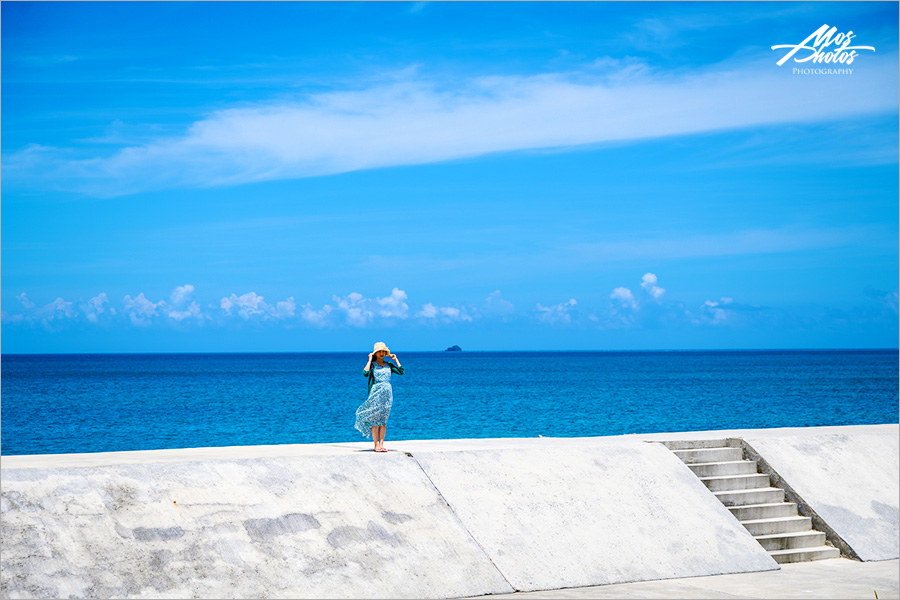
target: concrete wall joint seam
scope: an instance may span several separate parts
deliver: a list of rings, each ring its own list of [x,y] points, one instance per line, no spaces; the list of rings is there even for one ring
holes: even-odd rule
[[[472,533],[459,516],[454,508],[448,501],[423,466],[411,452],[404,452],[407,456],[411,458],[422,471],[424,475],[440,498],[443,501],[459,524],[481,551],[490,563],[511,589],[517,592],[521,591],[514,586],[494,562],[484,547]]]

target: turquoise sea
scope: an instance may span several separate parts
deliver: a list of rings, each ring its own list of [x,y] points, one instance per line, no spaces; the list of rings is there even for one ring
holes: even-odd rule
[[[569,352],[412,352],[398,355],[407,373],[393,378],[394,402],[386,440],[488,437],[593,436],[674,431],[892,423],[898,422],[898,352],[894,350],[771,351]],[[3,455],[88,452],[217,446],[364,441],[353,428],[355,408],[366,398],[365,353],[157,354],[3,355],[0,448]]]

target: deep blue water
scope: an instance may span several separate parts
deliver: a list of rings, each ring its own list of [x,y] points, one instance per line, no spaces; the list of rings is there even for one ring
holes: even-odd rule
[[[590,436],[673,431],[891,423],[898,422],[898,351],[823,351],[550,352],[453,352],[407,353],[399,356],[407,374],[393,377],[394,399],[387,440],[485,437]],[[3,455],[113,451],[189,447],[363,441],[353,427],[355,409],[366,398],[365,353],[281,354],[2,355],[2,393],[0,450]]]

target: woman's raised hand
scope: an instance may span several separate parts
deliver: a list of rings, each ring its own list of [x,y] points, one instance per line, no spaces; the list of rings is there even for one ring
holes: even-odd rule
[[[396,355],[392,353],[389,356],[392,360],[396,362],[397,360]]]

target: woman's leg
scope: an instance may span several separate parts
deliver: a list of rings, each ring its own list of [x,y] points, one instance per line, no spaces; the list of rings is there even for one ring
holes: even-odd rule
[[[379,447],[379,427],[374,425],[371,429],[372,436],[374,443],[374,449],[377,451]]]
[[[379,443],[380,447],[384,448],[384,442],[386,431],[386,426],[380,426],[379,429]]]

